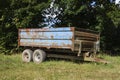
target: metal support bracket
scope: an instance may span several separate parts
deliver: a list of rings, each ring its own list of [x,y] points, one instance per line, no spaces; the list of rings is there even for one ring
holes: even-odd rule
[[[80,56],[82,48],[82,42],[81,40],[79,44],[79,48],[78,55],[76,56]]]
[[[97,52],[96,47],[96,42],[94,42],[94,51],[93,55],[95,55],[92,57],[96,57],[95,56]]]

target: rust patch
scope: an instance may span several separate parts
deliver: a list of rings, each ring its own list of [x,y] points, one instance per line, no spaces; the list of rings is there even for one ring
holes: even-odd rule
[[[19,35],[20,31],[20,28],[18,31],[18,46],[20,46],[20,33]]]
[[[75,27],[70,27],[70,30],[73,31],[75,30]]]
[[[26,32],[29,36],[30,33],[30,29],[26,29]]]
[[[55,36],[51,35],[51,39],[54,39],[54,37]]]
[[[72,48],[71,46],[72,51],[74,51],[75,45],[75,41],[74,43],[75,37],[75,27],[72,27],[70,28],[73,33],[72,40]]]

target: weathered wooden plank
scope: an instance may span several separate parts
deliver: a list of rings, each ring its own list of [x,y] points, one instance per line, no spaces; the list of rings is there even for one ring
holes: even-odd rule
[[[33,31],[35,32],[32,31],[28,32],[22,31],[19,33],[20,35],[21,40],[22,38],[25,39],[29,38],[34,39],[46,39],[44,40],[48,39],[52,39],[52,40],[56,39],[60,40],[63,39],[67,39],[65,40],[70,39],[74,38],[73,37],[73,32],[68,31],[64,32],[43,32]]]
[[[91,33],[85,32],[81,32],[75,31],[75,36],[79,36],[90,37],[96,38],[99,37],[99,36],[100,35]]]

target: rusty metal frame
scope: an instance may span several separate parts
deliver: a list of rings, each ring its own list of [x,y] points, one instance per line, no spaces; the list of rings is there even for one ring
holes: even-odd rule
[[[20,29],[18,29],[18,48],[20,45],[20,37],[19,32],[20,34]]]

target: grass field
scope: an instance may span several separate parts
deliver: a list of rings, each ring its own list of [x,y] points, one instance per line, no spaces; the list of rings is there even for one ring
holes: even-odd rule
[[[112,63],[107,64],[97,63],[79,62],[70,61],[66,60],[56,60],[52,59],[52,60],[49,59],[44,62],[40,64],[36,64],[32,62],[28,63],[23,63],[21,60],[21,56],[20,54],[14,55],[4,55],[0,54],[0,80],[120,80],[120,58],[119,56],[115,57],[107,56],[102,56],[107,60],[111,62]]]

